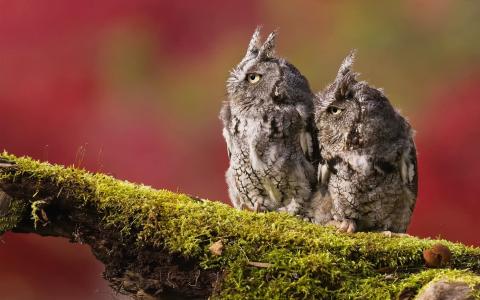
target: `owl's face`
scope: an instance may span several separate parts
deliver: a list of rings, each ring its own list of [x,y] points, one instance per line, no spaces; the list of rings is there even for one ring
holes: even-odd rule
[[[360,103],[355,99],[353,95],[343,96],[335,96],[335,94],[326,95],[327,104],[319,110],[317,110],[316,117],[316,123],[319,133],[321,144],[334,144],[338,146],[343,146],[350,133],[355,130],[355,128],[358,124],[360,117],[361,110]]]
[[[325,90],[317,95],[316,104],[315,120],[319,133],[320,143],[325,146],[329,146],[333,150],[350,150],[371,145],[378,142],[382,137],[387,139],[391,136],[395,135],[398,131],[395,124],[394,119],[399,117],[384,95],[382,91],[369,86],[366,82],[358,82],[356,79],[356,73],[352,72],[351,67],[354,57],[353,51],[344,61],[340,68],[335,81],[328,86]]]
[[[265,100],[269,98],[275,87],[274,85],[281,79],[281,68],[278,59],[258,59],[255,57],[238,66],[232,73],[228,80],[228,93],[231,100],[240,103],[246,101],[261,100],[259,99]]]
[[[362,110],[355,87],[357,83],[354,76],[350,70],[350,66],[353,60],[353,53],[347,57],[341,67],[335,80],[322,92],[317,95],[316,102],[315,120],[319,133],[320,144],[326,146],[331,146],[336,150],[340,150],[344,149],[348,138],[351,132],[355,131],[360,119]]]
[[[235,105],[239,105],[245,107],[254,107],[261,104],[274,102],[291,103],[298,101],[311,100],[312,96],[308,82],[295,67],[283,59],[279,58],[274,55],[274,45],[276,33],[272,32],[261,46],[259,43],[259,29],[257,29],[254,34],[249,44],[246,55],[238,65],[231,72],[227,82],[227,91],[229,98]]]

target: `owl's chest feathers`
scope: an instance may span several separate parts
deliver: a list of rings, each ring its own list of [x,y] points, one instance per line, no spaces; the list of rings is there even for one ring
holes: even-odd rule
[[[234,152],[236,148],[243,160],[248,159],[254,169],[268,169],[274,164],[278,165],[291,155],[292,149],[295,149],[295,140],[298,140],[298,133],[295,132],[295,127],[299,121],[284,112],[274,109],[258,109],[258,111],[244,115],[238,115],[233,117],[229,130],[232,140],[235,145]]]
[[[349,181],[354,178],[358,181],[364,180],[371,181],[372,179],[383,180],[384,177],[394,173],[399,173],[400,157],[392,157],[386,158],[373,156],[360,151],[344,151],[339,154],[329,153],[325,153],[325,156],[328,167],[333,176],[337,176]]]
[[[328,126],[322,127],[320,129],[319,136],[321,136],[320,144],[324,145],[328,145],[330,152],[349,152],[354,153],[355,151],[362,150],[367,146],[373,142],[369,140],[369,136],[365,137],[365,134],[361,134],[364,129],[363,124],[358,124],[347,131]]]

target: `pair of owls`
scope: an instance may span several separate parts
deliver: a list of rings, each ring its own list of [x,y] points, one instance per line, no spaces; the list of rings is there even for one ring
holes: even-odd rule
[[[228,100],[224,102],[220,115],[230,163],[226,176],[231,201],[236,208],[257,211],[283,211],[312,221],[318,224],[331,224],[346,232],[365,231],[386,231],[403,233],[407,229],[416,199],[417,189],[416,153],[411,126],[392,106],[382,91],[356,79],[357,74],[351,70],[354,58],[353,52],[344,60],[334,81],[323,91],[315,95],[311,90],[307,80],[292,64],[274,54],[276,32],[271,33],[264,42],[260,43],[260,33],[258,27],[249,44],[245,56],[231,73],[227,83]]]

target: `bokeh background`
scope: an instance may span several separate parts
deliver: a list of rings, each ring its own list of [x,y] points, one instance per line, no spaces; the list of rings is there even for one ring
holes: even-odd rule
[[[228,164],[217,114],[225,94],[225,82],[229,70],[238,63],[257,24],[263,24],[265,32],[279,27],[278,53],[288,58],[309,78],[312,88],[318,91],[332,80],[341,61],[351,48],[359,49],[356,68],[367,81],[385,89],[392,102],[407,115],[417,131],[420,179],[419,197],[409,233],[423,237],[441,237],[480,247],[480,4],[476,1],[430,0],[388,1],[257,1],[253,0],[231,1],[92,0],[74,1],[52,0],[0,0],[0,148],[15,154],[111,174],[115,177],[228,202],[224,173]],[[73,245],[62,239],[42,238],[30,235],[6,234],[0,239],[0,290],[2,299],[120,299],[100,277],[103,266],[94,259],[87,246]]]

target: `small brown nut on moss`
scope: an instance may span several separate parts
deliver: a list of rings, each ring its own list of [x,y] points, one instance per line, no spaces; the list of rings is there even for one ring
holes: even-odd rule
[[[452,256],[452,254],[449,248],[446,246],[442,244],[436,244],[432,246],[432,251],[434,251],[436,253],[441,256],[441,263],[442,265],[446,265],[450,263]]]
[[[209,251],[214,255],[219,256],[222,254],[223,248],[223,243],[220,239],[219,241],[215,242],[209,247]]]
[[[425,263],[428,267],[432,267],[432,268],[440,266],[441,258],[436,254],[431,251],[431,249],[425,249],[423,252],[423,257],[425,261]]]
[[[444,266],[449,264],[452,256],[452,254],[448,247],[444,245],[440,244],[434,244],[432,247],[423,251],[423,255],[425,262],[428,267],[432,267],[432,268]]]

